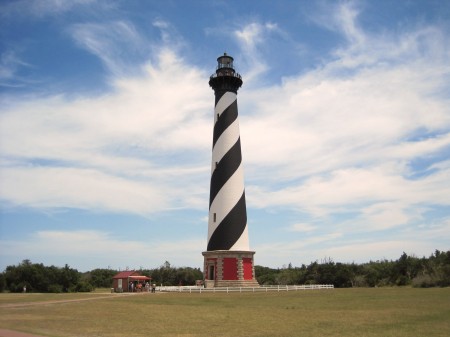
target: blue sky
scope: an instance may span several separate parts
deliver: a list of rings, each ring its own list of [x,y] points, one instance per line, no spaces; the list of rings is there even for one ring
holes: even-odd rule
[[[450,5],[448,1],[145,1],[57,0],[37,1],[0,1],[0,270],[28,258],[37,263],[71,266],[83,271],[99,268],[156,268],[167,260],[174,266],[201,267],[206,243],[214,95],[207,83],[216,66],[216,58],[226,51],[235,58],[235,67],[245,81],[238,98],[251,250],[256,250],[255,263],[266,266],[300,265],[327,258],[344,263],[397,258],[404,252],[421,256],[450,248]]]

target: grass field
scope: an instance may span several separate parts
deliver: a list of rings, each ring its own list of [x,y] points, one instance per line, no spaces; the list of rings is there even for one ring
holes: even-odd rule
[[[417,289],[413,288],[357,288],[355,289],[309,290],[293,292],[267,293],[194,294],[172,293],[141,294],[129,296],[103,293],[85,294],[0,294],[0,328],[20,331],[54,337],[73,336],[223,336],[370,336],[450,336],[450,288]],[[79,302],[55,302],[76,299],[84,300]]]

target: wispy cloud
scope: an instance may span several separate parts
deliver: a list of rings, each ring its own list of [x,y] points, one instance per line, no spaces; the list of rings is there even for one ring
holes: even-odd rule
[[[145,243],[141,241],[128,241],[120,237],[116,237],[107,232],[91,230],[60,230],[56,231],[39,231],[30,234],[19,241],[13,241],[1,240],[0,242],[4,250],[3,257],[13,256],[19,258],[25,259],[31,256],[37,259],[44,259],[55,265],[63,265],[67,263],[73,267],[77,266],[70,262],[75,258],[88,260],[84,265],[87,271],[102,266],[109,266],[115,269],[138,269],[142,266],[155,268],[160,265],[149,266],[146,257],[151,257],[153,262],[162,264],[167,258],[167,252],[171,251],[178,257],[169,261],[175,266],[185,266],[189,265],[190,260],[185,258],[186,254],[201,257],[198,253],[198,247],[204,246],[205,242],[201,240],[190,240],[159,242],[152,241]]]
[[[449,189],[448,168],[444,165],[440,171],[415,167],[415,161],[436,156],[450,147],[448,97],[432,94],[442,92],[449,66],[448,61],[440,57],[449,53],[446,42],[439,47],[424,41],[444,38],[437,28],[421,28],[415,32],[409,32],[395,39],[387,34],[379,35],[367,34],[358,27],[356,8],[343,4],[337,11],[335,24],[340,26],[344,35],[348,37],[348,45],[337,50],[335,54],[338,58],[302,76],[294,76],[286,79],[282,86],[254,91],[243,98],[246,110],[258,111],[257,115],[244,116],[242,135],[249,174],[248,199],[252,207],[288,206],[307,212],[315,217],[339,214],[344,210],[357,213],[357,218],[367,231],[384,229],[415,222],[427,208],[416,205],[449,205],[444,195]],[[426,136],[419,139],[415,136],[420,129]],[[382,50],[389,50],[388,57]],[[281,182],[287,187],[279,188]],[[351,66],[352,72],[346,71]]]
[[[359,6],[349,2],[340,2],[324,8],[313,18],[313,22],[340,35],[339,43],[323,57],[317,67],[268,82],[259,81],[270,69],[265,46],[270,39],[281,37],[294,49],[298,44],[296,36],[284,34],[283,22],[250,20],[224,33],[240,48],[235,58],[241,62],[237,70],[244,69],[246,85],[238,95],[248,208],[255,210],[288,210],[293,217],[281,224],[282,232],[291,236],[288,241],[256,246],[259,255],[271,260],[273,254],[285,259],[307,249],[312,257],[340,254],[351,259],[350,253],[367,245],[367,252],[375,254],[377,245],[396,255],[395,245],[433,250],[431,242],[445,237],[442,225],[424,220],[429,212],[450,207],[449,197],[450,99],[448,95],[450,64],[450,42],[446,32],[436,25],[422,25],[394,32],[365,31],[359,21]],[[1,187],[1,199],[7,205],[32,207],[37,209],[76,208],[94,211],[131,213],[143,216],[177,208],[204,209],[207,201],[212,130],[212,94],[206,83],[211,70],[194,65],[183,57],[184,39],[170,22],[160,18],[150,20],[150,26],[158,30],[156,37],[144,33],[130,19],[117,19],[70,24],[66,30],[77,46],[98,58],[105,67],[110,91],[97,96],[51,95],[40,97],[8,95],[0,113]],[[15,66],[26,66],[15,53],[3,55],[2,77],[15,79]],[[78,240],[76,235],[83,235],[114,246],[115,239],[104,233],[62,233],[62,241]],[[427,244],[412,236],[401,245],[400,232],[419,227],[428,229]],[[393,237],[381,241],[354,239],[351,235],[368,234],[376,236],[379,232],[394,233]],[[41,243],[56,240],[57,233],[42,232],[37,237]],[[151,249],[167,249],[172,243],[164,243]],[[308,240],[296,240],[296,234],[307,236]],[[68,10],[62,2],[58,3],[60,10]],[[149,251],[147,246],[136,245],[140,250]]]
[[[33,65],[26,62],[22,60],[20,56],[20,52],[13,49],[11,49],[4,52],[0,55],[0,87],[9,88],[19,88],[31,83],[36,82],[36,80],[22,76],[20,75],[20,71],[24,68],[33,68]]]
[[[379,241],[373,241],[354,243],[343,245],[338,245],[323,250],[323,256],[340,256],[342,262],[349,262],[362,263],[366,262],[386,259],[391,261],[392,257],[398,258],[404,252],[410,255],[415,255],[420,257],[429,255],[435,249],[432,244],[418,240],[387,240]],[[358,255],[354,253],[358,251]]]
[[[290,232],[291,231],[300,232],[311,232],[317,229],[317,227],[307,223],[297,223],[289,227]]]
[[[110,174],[103,173],[99,170],[64,167],[34,166],[16,166],[2,170],[2,186],[4,190],[2,198],[15,205],[25,205],[29,207],[46,209],[72,207],[80,209],[103,211],[124,212],[131,212],[143,215],[173,207],[169,201],[170,197],[165,192],[165,188],[156,182],[151,183],[126,179]]]
[[[20,15],[24,15],[28,17],[41,18],[52,15],[60,14],[71,10],[76,7],[91,5],[100,1],[95,0],[75,0],[71,1],[57,0],[33,1],[34,0],[18,0],[16,1],[6,2],[1,5],[0,17],[4,17]]]
[[[116,21],[105,24],[90,23],[76,24],[70,27],[70,31],[74,39],[81,47],[85,48],[100,59],[112,74],[117,76],[124,75],[130,71],[130,67],[136,56],[148,53],[148,49],[149,43],[144,40],[136,30],[132,23],[124,21]],[[131,61],[126,59],[130,56],[134,58]],[[124,49],[128,52],[124,53]]]
[[[3,160],[2,185],[8,187],[2,194],[2,198],[16,204],[25,204],[35,207],[77,207],[85,209],[95,208],[135,212],[142,214],[175,207],[197,206],[199,197],[206,198],[207,184],[200,184],[198,180],[207,179],[209,167],[207,158],[209,149],[211,124],[208,111],[210,100],[208,89],[203,83],[204,73],[194,67],[188,67],[177,60],[171,52],[163,50],[160,55],[158,64],[145,66],[143,74],[137,77],[118,77],[114,81],[115,92],[95,98],[69,98],[60,96],[12,102],[1,116],[1,147]],[[184,74],[177,82],[172,81],[180,74]],[[179,185],[186,187],[180,194]],[[174,96],[174,92],[184,94]]]
[[[296,240],[294,239],[286,243],[274,242],[273,243],[256,245],[254,249],[258,252],[254,259],[266,261],[267,264],[274,265],[273,261],[282,260],[288,262],[292,259],[298,259],[299,255],[302,254],[302,260],[309,259],[312,261],[316,260],[318,256],[322,256],[319,252],[323,249],[317,247],[326,247],[330,243],[335,244],[337,240],[343,236],[343,233],[335,232],[330,233],[301,239],[303,240]],[[314,255],[316,258],[311,259]]]
[[[425,63],[420,56],[406,62],[372,63],[340,78],[337,73],[348,65],[339,61],[354,54],[354,46],[358,44],[359,55],[373,55],[370,46],[373,41],[397,56],[417,48],[410,36],[421,38],[420,34],[409,34],[396,49],[388,35],[383,46],[381,37],[367,35],[357,27],[355,8],[343,6],[337,13],[345,34],[357,36],[346,49],[339,49],[339,59],[303,75],[286,79],[282,85],[249,91],[240,100],[243,110],[259,112],[242,116],[242,136],[249,183],[249,200],[251,206],[285,205],[302,208],[318,214],[329,213],[343,205],[365,203],[361,213],[375,215],[367,210],[384,201],[410,200],[409,206],[393,212],[400,216],[404,210],[418,202],[442,202],[440,191],[447,186],[439,169],[418,181],[407,179],[413,168],[409,163],[416,158],[437,152],[449,146],[448,126],[450,122],[447,101],[429,93],[438,92],[446,81],[442,76],[429,77],[447,66],[439,56],[434,64]],[[153,203],[155,211],[173,202],[170,184],[162,177],[169,172],[170,180],[190,173],[190,181],[196,182],[207,175],[207,161],[211,123],[209,118],[210,96],[203,82],[204,72],[184,62],[175,51],[164,47],[159,49],[157,63],[142,65],[140,75],[124,76],[124,70],[131,63],[122,56],[121,49],[127,47],[130,55],[139,54],[142,37],[132,24],[123,20],[106,24],[82,24],[72,26],[71,30],[76,41],[101,59],[111,72],[114,91],[102,97],[68,100],[62,96],[19,103],[2,115],[2,153],[17,162],[33,160],[35,167],[21,166],[4,171],[13,191],[21,191],[28,185],[12,177],[21,174],[23,181],[37,187],[31,177],[37,174],[43,178],[55,174],[55,170],[69,182],[71,174],[98,182],[110,178],[103,186],[122,186],[127,193],[120,193],[124,199],[130,200],[131,192],[143,177],[158,177],[146,186],[149,195],[160,195],[154,191],[167,190],[169,197]],[[278,29],[276,24],[250,23],[235,33],[245,54],[257,57],[250,60],[253,69],[261,69],[258,47],[264,40],[264,35]],[[38,198],[38,194],[16,192],[17,196],[3,194],[6,199],[51,207],[53,198],[45,198],[46,202],[16,199],[20,195]],[[420,128],[429,130],[430,138],[409,141]],[[138,202],[123,202],[121,208],[142,212]],[[79,196],[87,207],[94,199],[81,192]],[[435,180],[436,192],[424,191],[429,182]],[[273,187],[280,181],[290,184],[285,188]],[[168,29],[162,20],[154,24],[163,29]],[[192,151],[193,157],[182,157],[183,151]],[[192,187],[200,195],[206,195],[205,190]],[[45,160],[54,161],[58,165],[42,164]],[[184,159],[170,163],[174,155]],[[101,189],[108,195],[112,188]],[[111,209],[116,207],[118,202],[111,202]],[[70,185],[64,179],[60,186]],[[73,200],[68,196],[59,200]]]
[[[269,69],[269,65],[264,61],[262,49],[268,38],[271,33],[278,33],[279,31],[278,27],[276,24],[269,22],[263,24],[258,22],[252,22],[247,24],[240,29],[234,30],[234,35],[243,55],[242,59],[247,65],[249,67],[246,73],[246,83],[255,83],[255,82],[259,76]]]

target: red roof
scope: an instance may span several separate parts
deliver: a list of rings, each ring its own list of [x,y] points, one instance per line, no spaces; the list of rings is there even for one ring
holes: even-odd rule
[[[120,272],[113,277],[113,279],[124,279],[134,275],[135,276],[139,276],[141,275],[137,272],[135,271],[122,271],[124,272]]]
[[[151,280],[151,278],[146,276],[142,276],[138,275],[140,276],[130,276],[129,278],[133,280]]]

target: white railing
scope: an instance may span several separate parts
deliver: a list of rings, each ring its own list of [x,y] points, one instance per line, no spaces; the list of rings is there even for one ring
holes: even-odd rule
[[[255,287],[224,287],[206,288],[198,286],[164,286],[156,287],[156,291],[164,292],[205,293],[219,293],[242,292],[269,292],[278,291],[276,292],[285,291],[312,290],[329,289],[334,289],[334,285],[311,284],[313,285],[274,285]]]

